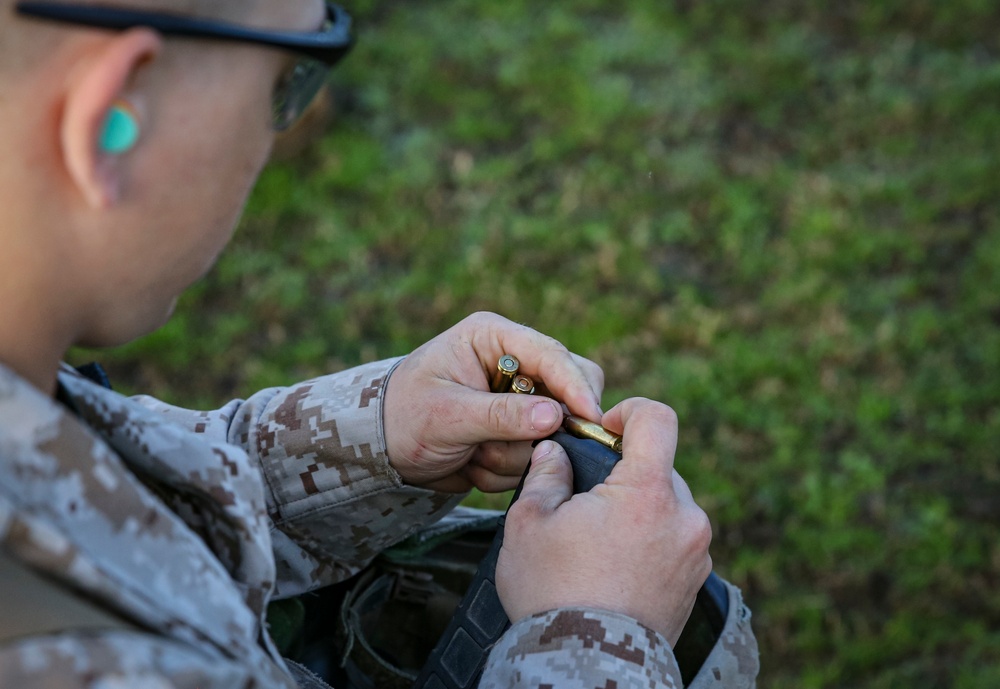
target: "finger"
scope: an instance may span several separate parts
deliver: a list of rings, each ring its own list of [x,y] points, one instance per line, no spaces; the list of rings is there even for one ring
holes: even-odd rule
[[[437,480],[422,484],[420,487],[442,493],[446,493],[457,494],[466,493],[474,487],[471,481],[461,474],[461,472],[455,472]]]
[[[592,361],[575,353],[571,353],[574,360],[584,373],[594,391],[597,393],[598,400],[600,400],[603,394],[605,379],[604,371],[599,365]]]
[[[685,479],[675,470],[672,471],[672,477],[674,492],[677,497],[679,502],[686,503],[695,503],[693,495]]]
[[[602,369],[598,365],[583,357],[571,353],[571,355],[577,363],[587,379],[590,386],[594,390],[598,400],[600,400],[603,394],[604,384],[604,374]],[[535,380],[535,394],[559,399],[559,395],[550,390],[543,379]],[[577,415],[582,416],[594,422],[598,422],[603,412],[599,415],[592,417],[577,413]],[[567,408],[567,413],[575,413],[569,411]],[[544,372],[540,375],[545,376]],[[600,411],[600,405],[597,410]]]
[[[529,441],[521,442],[489,442],[479,445],[473,453],[468,463],[479,466],[484,469],[500,476],[513,476],[520,478],[523,474],[532,453],[532,447]]]
[[[542,381],[555,398],[565,403],[574,413],[596,421],[601,416],[600,397],[603,386],[603,373],[599,378],[594,370],[596,363],[583,364],[584,359],[573,354],[563,345],[556,340],[525,326],[518,325],[496,316],[488,329],[473,331],[473,345],[477,352],[495,352],[494,346],[499,345],[501,351],[515,355],[520,363],[519,372],[529,376],[538,382]],[[477,337],[488,337],[492,342],[476,342]],[[494,362],[483,362],[489,368],[496,366]]]
[[[549,514],[572,497],[572,469],[564,449],[555,442],[547,440],[539,443],[532,455],[531,464],[519,498],[512,508],[521,513],[528,512],[539,516]]]
[[[523,476],[532,452],[532,448],[529,442],[494,442],[481,444],[474,452],[468,463],[461,471],[461,475],[483,492],[494,493],[515,489]]]
[[[523,473],[516,476],[505,476],[494,473],[478,465],[468,464],[459,471],[460,476],[480,491],[486,493],[500,493],[516,489]]]
[[[481,392],[467,388],[456,386],[451,392],[446,404],[435,405],[435,416],[438,426],[447,430],[450,443],[472,446],[491,441],[522,441],[535,440],[548,436],[560,427],[564,416],[561,406],[551,399],[535,395],[499,394]]]
[[[603,370],[594,362],[581,356],[571,352],[571,356],[583,373],[590,386],[596,394],[599,401],[603,394],[605,379]],[[545,384],[544,378],[536,381],[536,394],[544,394],[548,396],[554,396]],[[545,373],[540,374],[544,377]]]
[[[635,485],[641,485],[655,479],[660,483],[672,482],[673,464],[677,444],[678,424],[675,412],[667,405],[642,398],[631,398],[617,405],[604,415],[602,422],[606,429],[623,434],[623,458],[612,475]]]
[[[544,336],[540,336],[545,340],[550,340],[553,344],[552,348],[532,350],[520,359],[522,372],[538,382],[550,396],[566,404],[572,413],[596,422],[602,415],[600,401],[603,390],[603,372],[593,363],[568,351],[561,344]]]

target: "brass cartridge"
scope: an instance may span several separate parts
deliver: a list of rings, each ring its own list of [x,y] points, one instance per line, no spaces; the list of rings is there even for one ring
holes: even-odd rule
[[[513,378],[510,392],[522,394],[534,394],[534,384],[531,378],[523,375],[517,375]]]
[[[580,417],[572,415],[567,415],[564,420],[563,425],[564,429],[569,433],[577,437],[592,439],[618,452],[622,452],[622,437],[607,430],[597,423],[590,422]]]
[[[494,372],[491,380],[490,387],[491,392],[498,393],[504,393],[510,391],[513,380],[519,367],[519,361],[513,355],[503,355],[498,362],[497,368]]]

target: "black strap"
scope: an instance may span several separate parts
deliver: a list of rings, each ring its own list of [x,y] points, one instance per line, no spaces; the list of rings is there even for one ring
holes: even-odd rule
[[[465,689],[477,685],[491,647],[510,625],[496,592],[495,577],[497,559],[503,539],[505,517],[501,517],[493,544],[451,621],[414,684],[414,689]]]
[[[112,387],[109,377],[103,367],[97,362],[90,363],[75,367],[77,372],[100,386],[110,390]]]

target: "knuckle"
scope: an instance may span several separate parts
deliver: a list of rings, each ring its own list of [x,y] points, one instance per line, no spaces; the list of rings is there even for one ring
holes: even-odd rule
[[[545,335],[545,339],[546,343],[550,348],[561,356],[561,357],[568,358],[572,361],[571,353],[567,347],[561,342],[550,336]]]
[[[665,427],[669,430],[676,431],[679,424],[678,417],[674,409],[666,404],[645,398],[638,397],[629,399],[624,403],[623,410],[628,416],[632,422],[642,425]]]
[[[649,413],[647,408],[650,400],[643,397],[631,397],[624,400],[621,404],[622,415],[630,419],[639,419],[643,418]]]
[[[589,380],[595,383],[598,387],[603,388],[605,380],[604,370],[598,364],[591,360],[571,352],[572,360],[584,376]]]
[[[495,442],[489,442],[478,445],[473,462],[470,462],[470,466],[474,462],[475,464],[488,470],[492,470],[497,468],[502,464],[503,454],[499,444]]]
[[[488,331],[501,325],[506,320],[496,314],[486,311],[477,311],[466,317],[461,323],[463,328],[474,333],[482,331]]]
[[[541,348],[545,350],[542,358],[554,358],[558,360],[573,359],[567,347],[553,337],[539,333],[539,343]]]
[[[496,314],[486,311],[477,311],[466,317],[465,321],[468,323],[477,323],[488,322],[497,318]]]
[[[553,337],[544,334],[544,339],[549,346],[555,350],[561,353],[570,354],[569,349],[561,342]]]
[[[714,568],[713,560],[710,554],[706,554],[701,570],[701,574],[706,580]]]
[[[597,382],[599,386],[603,388],[605,381],[605,374],[603,369],[597,364],[588,361],[590,370],[590,376]]]
[[[512,415],[516,415],[517,411],[516,405],[514,405],[510,395],[496,395],[491,398],[487,412],[486,427],[490,433],[499,439],[503,435],[505,430],[510,424]]]
[[[646,399],[644,399],[641,414],[657,425],[664,425],[676,428],[678,424],[678,418],[674,409],[667,405],[662,403]]]
[[[688,535],[692,549],[696,552],[702,551],[707,553],[711,543],[713,535],[711,523],[705,511],[695,504],[687,513],[685,520],[685,529]]]

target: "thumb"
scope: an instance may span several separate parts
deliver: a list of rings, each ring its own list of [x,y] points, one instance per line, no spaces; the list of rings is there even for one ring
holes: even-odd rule
[[[555,432],[561,425],[564,415],[562,409],[554,400],[540,396],[520,394],[497,394],[460,388],[449,390],[448,409],[453,411],[454,418],[449,418],[449,433],[459,442],[474,445],[489,441],[519,441],[543,438]]]
[[[521,505],[520,511],[531,511],[540,516],[550,513],[572,497],[572,468],[565,450],[558,444],[550,440],[544,440],[533,451],[530,465],[517,504]]]

